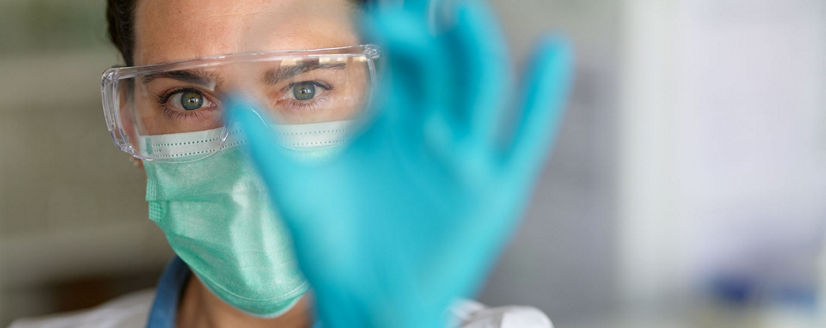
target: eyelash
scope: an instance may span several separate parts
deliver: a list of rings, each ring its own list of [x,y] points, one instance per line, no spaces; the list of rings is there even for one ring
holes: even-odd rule
[[[208,94],[195,88],[187,87],[181,87],[172,89],[158,96],[158,100],[163,113],[172,119],[200,119],[204,111],[208,111],[213,110],[219,106],[214,105],[210,108],[201,109],[189,111],[182,111],[169,108],[168,103],[171,97],[176,94],[186,92],[196,92],[200,94],[208,101],[214,104],[217,104],[211,98],[206,95]]]
[[[290,110],[296,111],[300,111],[315,110],[320,104],[327,100],[327,96],[322,98],[316,98],[309,100],[304,101],[295,99],[287,99],[284,101],[289,101]],[[293,95],[290,93],[296,85],[304,83],[311,83],[317,87],[319,87],[324,90],[324,93],[331,91],[335,88],[326,83],[318,81],[298,81],[289,84],[289,85],[282,89],[281,93],[288,97]]]

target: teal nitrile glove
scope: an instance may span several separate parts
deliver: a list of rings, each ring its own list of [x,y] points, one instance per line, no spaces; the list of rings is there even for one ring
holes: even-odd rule
[[[401,10],[372,13],[366,24],[369,34],[378,42],[387,61],[379,83],[370,124],[339,152],[319,161],[300,160],[278,145],[278,137],[250,104],[239,100],[229,103],[229,118],[243,128],[252,159],[264,179],[276,208],[291,232],[301,270],[313,287],[319,316],[323,327],[389,327],[416,328],[443,327],[450,303],[475,292],[516,225],[555,136],[571,81],[572,51],[564,41],[549,39],[540,43],[519,89],[506,82],[510,73],[504,44],[491,12],[480,3],[468,3],[459,8],[452,27],[440,36],[430,36],[424,16]],[[510,120],[502,118],[509,94],[515,93],[516,119]]]

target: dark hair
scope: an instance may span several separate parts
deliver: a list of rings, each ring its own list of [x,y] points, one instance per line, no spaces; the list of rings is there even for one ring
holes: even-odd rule
[[[107,0],[107,5],[106,16],[108,24],[108,31],[109,39],[119,51],[127,66],[133,66],[133,59],[135,38],[134,31],[136,0]],[[362,7],[368,4],[369,0],[349,0],[358,6]]]
[[[108,24],[108,31],[109,39],[120,52],[127,66],[133,66],[134,28],[134,15],[136,0],[107,0],[106,16]]]

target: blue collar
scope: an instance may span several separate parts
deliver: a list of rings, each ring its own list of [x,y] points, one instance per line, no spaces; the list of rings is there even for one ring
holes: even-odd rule
[[[191,275],[190,269],[179,257],[175,256],[167,265],[161,277],[156,290],[156,294],[149,315],[147,323],[147,328],[175,328],[177,310],[181,295]]]

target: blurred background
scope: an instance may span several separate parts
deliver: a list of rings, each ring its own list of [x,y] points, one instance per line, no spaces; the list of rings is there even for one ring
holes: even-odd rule
[[[500,260],[479,299],[489,305],[528,304],[544,310],[559,327],[826,327],[826,123],[826,0],[496,0],[491,2],[501,17],[516,59],[521,62],[538,36],[549,29],[573,40],[578,52],[576,88],[554,154],[545,171],[523,225]],[[103,0],[0,0],[0,327],[17,318],[85,308],[125,293],[153,286],[171,253],[160,231],[146,217],[143,172],[112,146],[100,109],[99,73],[120,60],[106,39]]]

